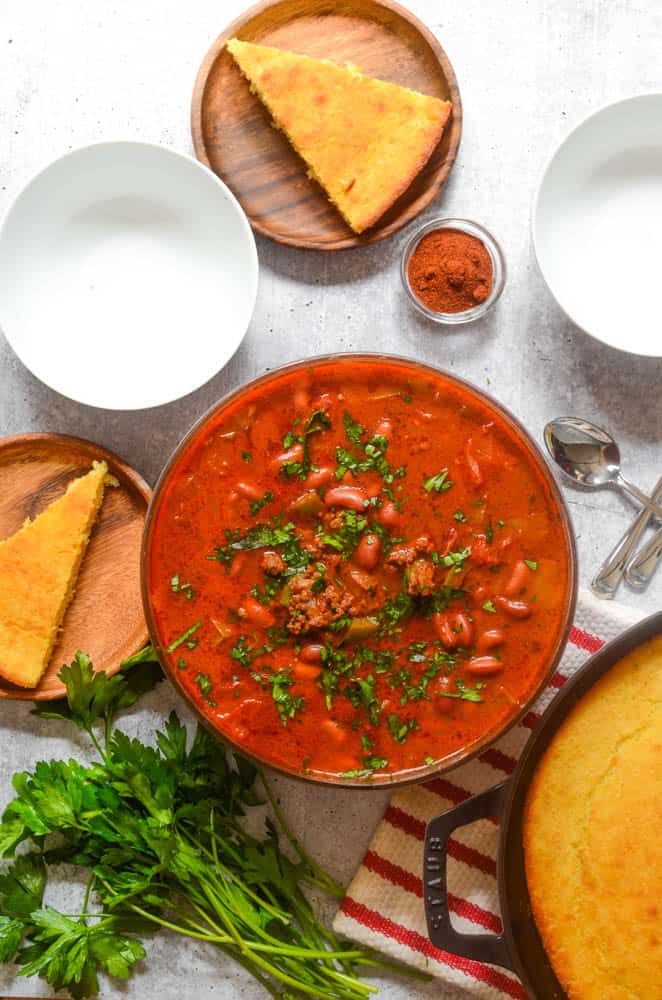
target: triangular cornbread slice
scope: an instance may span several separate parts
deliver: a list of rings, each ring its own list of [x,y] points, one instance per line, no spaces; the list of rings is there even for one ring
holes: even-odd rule
[[[52,503],[32,521],[28,520],[14,535],[0,543],[0,676],[23,688],[35,688],[48,664],[62,619],[73,595],[77,577],[93,524],[102,501],[108,469],[105,462],[94,462],[90,472],[72,481],[63,496]]]
[[[275,126],[283,130],[294,148],[308,165],[310,175],[322,185],[351,228],[358,234],[373,225],[405,190],[425,165],[439,140],[451,110],[451,103],[363,75],[355,68],[234,39],[226,46],[254,91],[271,113]]]

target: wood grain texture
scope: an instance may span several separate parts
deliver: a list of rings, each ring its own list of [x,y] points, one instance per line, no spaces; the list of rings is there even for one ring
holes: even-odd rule
[[[74,597],[66,613],[50,663],[38,687],[33,690],[20,689],[0,679],[0,698],[22,700],[51,700],[65,695],[64,685],[56,678],[61,666],[71,661],[77,650],[82,650],[91,657],[96,669],[116,674],[121,660],[137,651],[147,641],[147,630],[143,615],[140,584],[140,549],[147,508],[151,495],[151,489],[132,468],[112,453],[93,443],[62,435],[35,433],[0,439],[0,539],[7,538],[20,528],[27,518],[33,519],[62,494],[71,480],[88,472],[94,459],[105,459],[111,474],[120,482],[118,487],[107,487],[79,574]]]
[[[451,64],[433,34],[407,10],[387,0],[278,0],[260,3],[229,25],[213,44],[198,73],[192,101],[191,124],[196,156],[220,177],[238,198],[256,232],[281,243],[308,249],[339,250],[377,242],[400,230],[420,213],[440,191],[454,163],[461,138],[462,110],[458,86]],[[284,134],[272,127],[270,115],[250,89],[224,44],[235,35],[242,40],[263,44],[305,55],[358,65],[364,73],[454,103],[451,115],[441,139],[421,173],[374,227],[359,236],[351,231],[320,186],[308,178],[305,163],[292,148]]]

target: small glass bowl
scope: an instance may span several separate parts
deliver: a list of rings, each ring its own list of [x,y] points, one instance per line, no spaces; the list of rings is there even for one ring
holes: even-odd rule
[[[449,325],[456,325],[472,322],[484,316],[498,300],[504,288],[506,277],[506,263],[502,249],[494,237],[483,227],[475,222],[464,219],[443,218],[430,221],[415,232],[405,246],[401,260],[401,276],[403,285],[410,300],[419,312],[434,322]],[[449,229],[458,230],[478,239],[483,243],[491,258],[493,269],[493,280],[492,289],[487,299],[468,310],[451,313],[436,312],[428,308],[417,296],[410,285],[408,273],[409,262],[414,251],[423,237],[430,233],[441,229]]]

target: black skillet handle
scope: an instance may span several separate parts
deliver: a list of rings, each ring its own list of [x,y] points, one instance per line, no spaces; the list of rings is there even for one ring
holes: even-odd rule
[[[452,928],[448,902],[446,865],[448,840],[454,829],[489,816],[501,818],[507,795],[509,782],[504,782],[487,791],[477,795],[433,819],[427,826],[424,851],[424,901],[429,937],[434,946],[445,951],[474,960],[504,967],[514,971],[514,967],[504,934],[463,934]]]

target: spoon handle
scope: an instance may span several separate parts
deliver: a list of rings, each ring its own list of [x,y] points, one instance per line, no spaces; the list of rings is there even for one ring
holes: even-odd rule
[[[662,521],[662,507],[658,503],[654,503],[646,494],[633,484],[620,475],[615,480],[622,490],[637,500],[643,507],[648,509],[658,520]]]
[[[629,575],[633,563],[628,564],[647,527],[651,517],[651,511],[649,507],[644,507],[638,514],[627,531],[616,545],[602,565],[591,584],[592,591],[600,598],[609,599],[613,597],[627,568],[628,582],[631,582]],[[659,504],[662,500],[662,477],[659,478],[651,497],[653,502]],[[660,536],[660,554],[662,554],[662,530]],[[638,586],[645,586],[644,582]]]
[[[642,590],[647,586],[659,563],[662,558],[662,529],[658,529],[654,535],[629,562],[626,568],[626,580],[631,587],[636,590]]]

